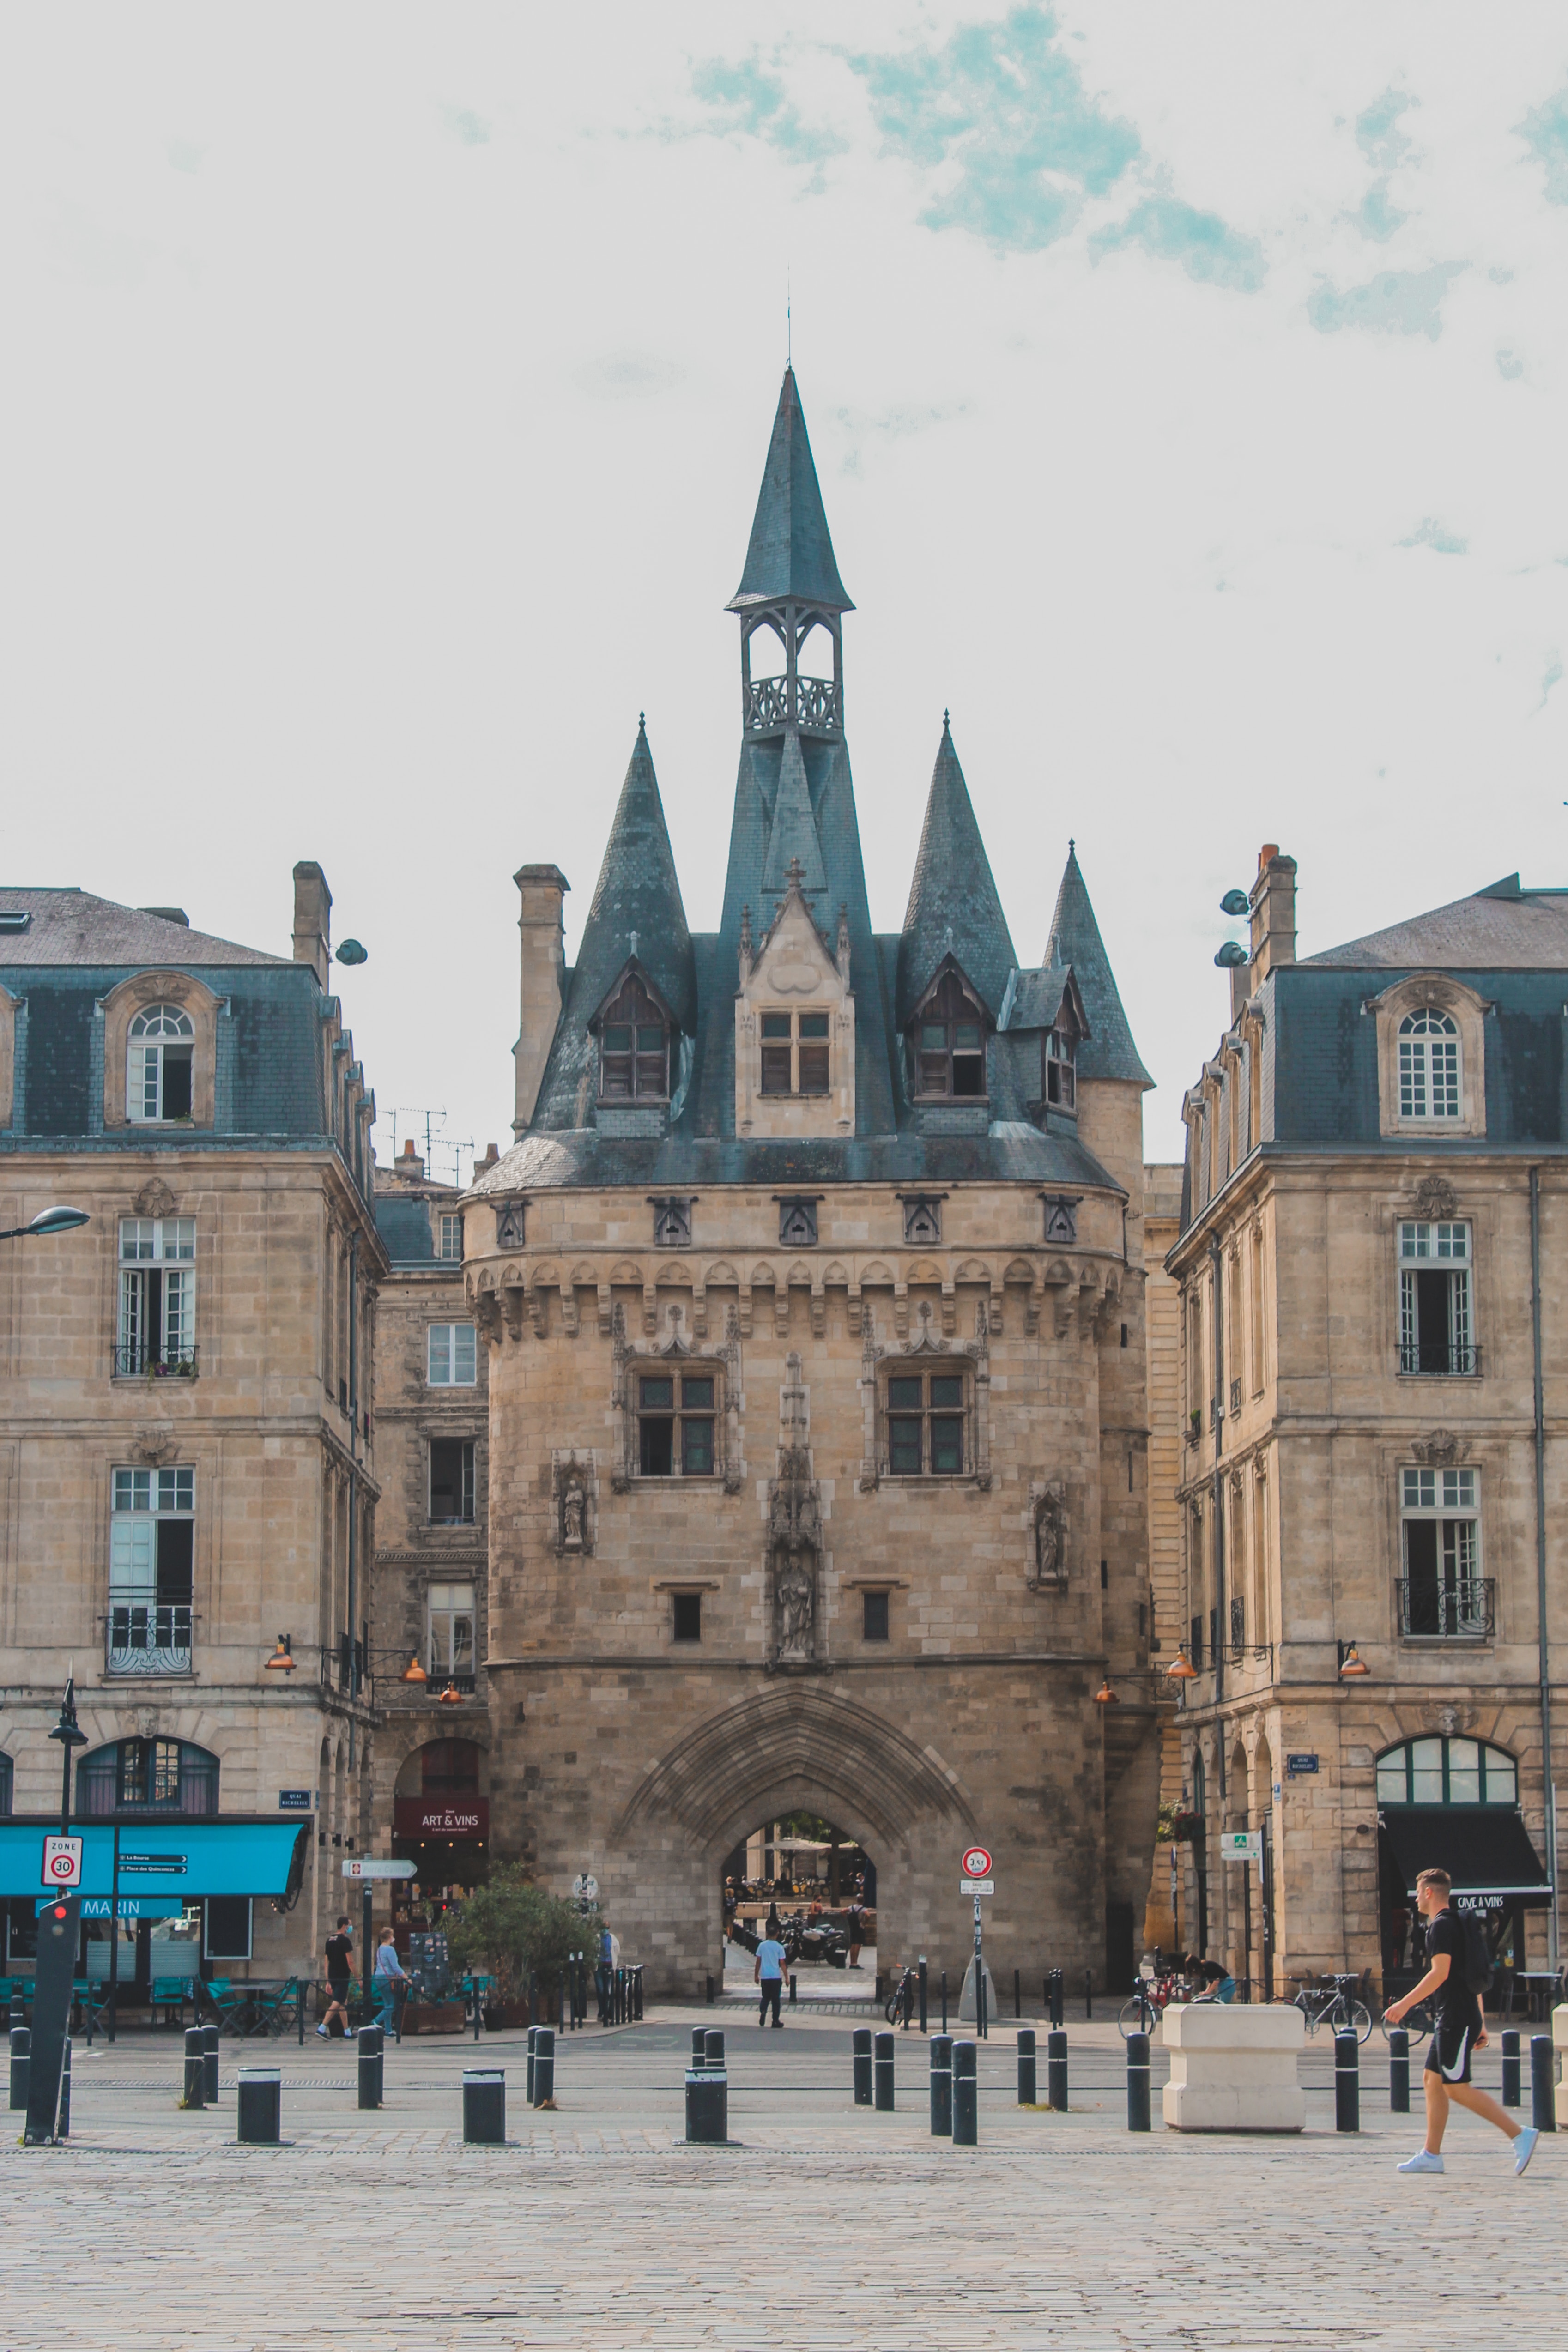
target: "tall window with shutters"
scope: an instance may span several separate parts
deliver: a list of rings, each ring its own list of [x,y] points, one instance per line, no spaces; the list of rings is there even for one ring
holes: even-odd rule
[[[1400,1371],[1408,1375],[1470,1375],[1480,1369],[1473,1333],[1470,1228],[1468,1221],[1405,1221],[1399,1224]]]
[[[162,1003],[150,1006],[133,1016],[129,1030],[126,1097],[127,1118],[134,1124],[189,1121],[193,1113],[193,1063],[195,1032],[190,1016],[176,1005]]]
[[[192,1467],[122,1467],[112,1472],[107,1668],[111,1675],[158,1675],[190,1672],[192,1659],[195,1512],[195,1473]]]
[[[1423,1005],[1409,1013],[1400,1024],[1398,1034],[1399,1114],[1402,1119],[1457,1120],[1460,1114],[1460,1042],[1458,1024],[1448,1013],[1431,1005]]]
[[[196,1367],[195,1313],[195,1219],[126,1218],[119,1222],[120,1288],[115,1370],[117,1376],[194,1376]]]

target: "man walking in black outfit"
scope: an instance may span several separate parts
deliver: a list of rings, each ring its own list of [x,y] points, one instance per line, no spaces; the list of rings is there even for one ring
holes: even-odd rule
[[[1467,1978],[1465,1925],[1449,1906],[1451,1883],[1447,1873],[1434,1869],[1419,1873],[1416,1883],[1418,1909],[1426,1922],[1427,1972],[1411,1991],[1386,2010],[1386,2021],[1398,2026],[1411,2009],[1425,1999],[1432,2000],[1436,2021],[1424,2069],[1427,2126],[1425,2148],[1395,2168],[1403,2174],[1444,2172],[1441,2148],[1451,2101],[1459,2104],[1496,2126],[1515,2145],[1514,2173],[1523,2173],[1540,2138],[1537,2129],[1517,2126],[1497,2101],[1470,2083],[1471,2053],[1489,2042],[1479,1998]]]

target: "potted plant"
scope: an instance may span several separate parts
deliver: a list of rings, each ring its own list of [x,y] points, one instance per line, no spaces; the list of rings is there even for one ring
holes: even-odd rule
[[[604,1924],[597,1911],[584,1915],[575,1903],[552,1895],[532,1883],[520,1864],[503,1864],[492,1869],[488,1884],[467,1895],[448,1926],[449,1951],[458,1964],[492,1976],[495,1990],[483,2013],[490,2031],[531,2024],[528,1986],[536,1979],[542,1996],[556,1985],[572,1955],[582,1951],[595,1959]]]

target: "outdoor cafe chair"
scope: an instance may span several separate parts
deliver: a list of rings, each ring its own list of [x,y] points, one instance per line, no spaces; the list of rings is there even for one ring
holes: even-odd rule
[[[191,1981],[184,1977],[164,1977],[153,1979],[150,1994],[150,2006],[155,2021],[173,2022],[183,2025],[186,2000],[191,2000],[195,2010],[195,1999]]]
[[[200,1987],[200,1995],[193,1995],[199,2011],[199,1998],[204,1997],[213,2011],[220,2033],[243,2034],[251,2003],[251,1996],[248,1988],[234,1986],[230,1979],[212,1979]]]
[[[299,2021],[299,2011],[304,1997],[300,1981],[296,1976],[274,1987],[260,1987],[256,1990],[251,2019],[245,2031],[249,2033],[277,2038]]]

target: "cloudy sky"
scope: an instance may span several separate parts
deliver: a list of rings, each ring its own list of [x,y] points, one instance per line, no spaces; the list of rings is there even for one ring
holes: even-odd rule
[[[794,353],[844,580],[848,723],[875,920],[899,925],[945,706],[1023,960],[1038,959],[1072,835],[1156,1089],[1146,1113],[1150,1156],[1177,1154],[1179,1098],[1223,1022],[1219,898],[1276,839],[1298,857],[1303,953],[1522,869],[1526,881],[1565,884],[1568,547],[1563,398],[1568,362],[1568,22],[1560,5],[795,5],[785,37],[733,5],[131,5],[15,0],[0,18],[1,742],[6,878],[184,907],[202,928],[287,952],[293,861],[316,856],[369,960],[340,985],[389,1134],[428,1108],[457,1140],[508,1142],[517,1003],[515,866],[553,858],[572,880],[570,955],[638,720],[647,719],[693,929],[717,924],[738,734],[736,587],[793,313]]]

